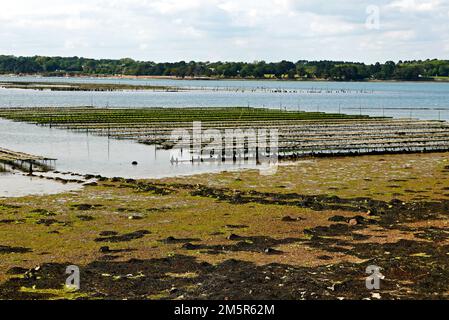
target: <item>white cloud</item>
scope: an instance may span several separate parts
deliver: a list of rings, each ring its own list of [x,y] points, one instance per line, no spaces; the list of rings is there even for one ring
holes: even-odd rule
[[[396,31],[388,31],[382,34],[388,41],[398,41],[411,40],[415,38],[415,32],[412,30],[398,30]]]
[[[446,43],[443,48],[444,51],[449,53],[449,38],[446,42]]]
[[[330,17],[326,17],[315,15],[311,20],[310,24],[310,28],[314,35],[336,35],[353,31],[361,27],[362,26],[352,23],[346,22],[340,18]]]
[[[414,11],[418,12],[427,11],[433,11],[437,9],[442,3],[442,1],[440,0],[396,0],[387,6],[388,7],[398,9],[401,11]]]
[[[412,58],[430,58],[447,56],[447,42],[449,31],[447,20],[449,13],[449,1],[445,0],[241,0],[78,0],[41,0],[38,4],[32,0],[15,0],[2,3],[0,14],[0,54],[32,55],[37,54],[120,58],[131,57],[138,59],[160,61],[191,60],[269,60],[328,59],[355,60],[372,62],[377,60],[404,59],[407,54]],[[367,30],[365,26],[367,5],[380,5],[381,24],[379,30]]]
[[[69,40],[66,40],[64,44],[64,48],[68,50],[73,50],[82,47],[86,48],[89,47],[89,44],[85,41],[82,39],[73,39]]]

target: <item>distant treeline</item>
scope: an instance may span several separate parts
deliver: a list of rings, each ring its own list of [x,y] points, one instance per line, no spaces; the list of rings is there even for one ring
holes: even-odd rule
[[[39,74],[52,76],[73,75],[116,75],[139,76],[173,76],[182,78],[189,77],[238,78],[261,79],[267,78],[280,79],[321,79],[346,81],[355,80],[419,80],[449,77],[449,60],[402,61],[371,64],[337,61],[309,61],[301,60],[294,63],[286,60],[275,63],[268,63],[264,61],[257,61],[252,63],[236,62],[192,62],[161,63],[138,61],[128,58],[118,60],[104,59],[91,59],[76,57],[46,57],[42,56],[26,57],[20,57],[0,55],[0,74]]]

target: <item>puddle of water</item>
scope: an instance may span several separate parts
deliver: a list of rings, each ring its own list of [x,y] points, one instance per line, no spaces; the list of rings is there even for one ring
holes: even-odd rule
[[[55,194],[64,192],[80,190],[83,185],[71,183],[64,184],[57,182],[40,178],[27,176],[21,174],[7,173],[5,174],[0,174],[0,198],[11,197],[20,197],[30,195],[36,195]]]

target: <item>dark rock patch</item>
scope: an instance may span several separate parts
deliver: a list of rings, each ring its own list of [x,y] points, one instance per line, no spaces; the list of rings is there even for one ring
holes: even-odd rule
[[[146,230],[140,230],[134,232],[121,235],[114,235],[98,238],[95,239],[96,242],[126,242],[137,239],[143,238],[145,235],[150,234],[150,232]]]
[[[47,210],[43,209],[35,209],[30,212],[33,213],[44,216],[55,216],[56,214]]]
[[[25,253],[32,252],[32,250],[28,248],[20,247],[13,247],[0,245],[0,254],[18,253]]]
[[[118,235],[118,232],[112,231],[102,231],[101,233],[100,231],[100,236],[104,237]]]
[[[201,241],[201,239],[187,238],[176,238],[172,236],[170,236],[165,239],[159,241],[166,244],[174,244],[190,242],[194,242]]]
[[[91,216],[85,215],[79,215],[76,217],[82,221],[91,221],[95,220],[95,218]]]
[[[103,205],[97,204],[75,204],[71,206],[76,209],[82,211],[86,211],[93,210],[97,208],[103,207]]]
[[[242,229],[247,228],[250,226],[244,225],[226,225],[226,228],[233,229]]]

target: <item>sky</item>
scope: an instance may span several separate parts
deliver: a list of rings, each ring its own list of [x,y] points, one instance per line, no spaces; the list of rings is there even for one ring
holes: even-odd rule
[[[432,58],[449,59],[449,0],[254,0],[22,0],[1,2],[0,19],[0,54],[30,56],[37,55],[60,56],[80,56],[92,58],[122,58],[127,57],[139,60],[161,62],[184,61],[231,61],[330,60],[358,61],[367,63]]]

